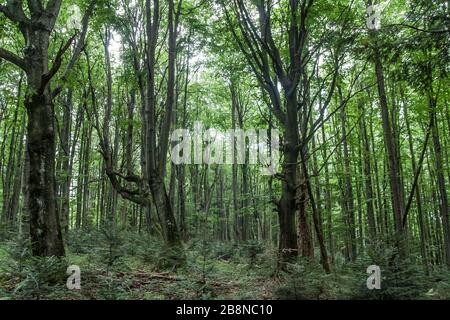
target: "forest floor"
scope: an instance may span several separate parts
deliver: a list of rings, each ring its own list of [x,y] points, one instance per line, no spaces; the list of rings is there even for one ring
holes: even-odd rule
[[[109,268],[91,263],[89,255],[75,255],[71,254],[68,259],[71,264],[79,265],[82,272],[82,285],[80,291],[63,289],[63,294],[54,292],[59,299],[150,299],[154,300],[163,299],[175,300],[180,299],[272,299],[272,290],[277,281],[273,278],[267,278],[258,273],[257,270],[250,270],[246,264],[237,264],[230,261],[220,260],[209,262],[204,279],[202,270],[198,270],[182,267],[172,271],[158,271],[152,266],[138,258],[132,258],[128,257],[121,262],[119,266]]]
[[[161,267],[161,258],[156,257],[153,261],[139,255],[119,255],[108,248],[104,250],[94,250],[90,252],[76,253],[70,247],[66,251],[65,265],[76,265],[80,267],[81,290],[69,290],[66,286],[66,280],[69,275],[50,285],[43,279],[49,277],[47,271],[52,269],[51,262],[31,266],[28,258],[12,260],[9,244],[0,244],[0,299],[22,298],[31,299],[93,300],[102,299],[148,299],[152,300],[167,299],[174,300],[183,299],[272,299],[274,290],[280,283],[280,279],[273,276],[275,268],[267,268],[267,263],[260,265],[260,259],[253,261],[244,258],[222,259],[212,259],[197,251],[187,251],[185,261],[182,266],[176,268],[170,267]]]
[[[171,254],[158,239],[130,233],[119,235],[105,235],[98,232],[92,232],[68,238],[66,249],[66,258],[62,260],[54,258],[33,258],[20,240],[0,240],[0,299],[125,300],[129,299],[138,300],[235,299],[243,300],[290,299],[450,299],[450,272],[437,270],[427,275],[418,264],[397,265],[395,274],[382,265],[382,290],[368,290],[366,286],[367,275],[366,268],[372,263],[363,256],[355,263],[349,264],[336,255],[332,272],[328,274],[324,272],[318,260],[308,261],[301,259],[289,266],[289,272],[276,272],[276,247],[255,242],[244,243],[195,241],[185,244],[183,253]],[[69,264],[80,267],[81,290],[68,289],[66,285],[69,275],[65,273]]]

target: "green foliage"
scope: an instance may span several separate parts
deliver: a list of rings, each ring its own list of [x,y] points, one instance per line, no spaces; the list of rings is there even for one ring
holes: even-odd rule
[[[437,298],[448,295],[449,281],[446,277],[447,273],[437,276],[427,276],[422,266],[410,259],[401,259],[392,247],[379,244],[371,246],[370,255],[363,255],[353,264],[334,264],[332,272],[328,274],[324,272],[322,267],[318,262],[302,259],[297,263],[289,265],[287,272],[282,273],[282,285],[276,288],[274,296],[279,299],[362,299],[366,300],[419,299]],[[378,265],[381,270],[381,289],[368,290],[366,283],[368,276],[366,270],[369,265]]]
[[[351,298],[351,294],[357,286],[358,281],[364,281],[365,278],[358,279],[350,269],[346,268],[342,268],[338,270],[334,270],[328,274],[324,272],[322,267],[318,262],[305,259],[299,259],[299,262],[289,265],[287,271],[281,273],[282,284],[275,289],[274,294],[274,298],[279,299],[296,300],[347,299]]]
[[[33,257],[27,260],[22,271],[16,274],[21,280],[21,281],[16,287],[13,292],[13,297],[22,299],[27,298],[31,298],[40,299],[42,295],[50,293],[51,291],[65,283],[66,275],[67,262],[59,257],[50,256],[52,257]]]
[[[0,211],[13,206],[15,211],[0,212],[0,297],[37,299],[57,297],[115,299],[140,298],[163,299],[267,298],[290,299],[450,299],[450,273],[441,269],[445,263],[444,194],[448,191],[449,147],[449,67],[448,8],[439,1],[419,0],[384,1],[380,30],[369,33],[365,25],[366,3],[343,0],[314,2],[300,14],[292,14],[292,1],[274,1],[265,20],[258,16],[257,1],[242,1],[248,12],[238,17],[234,1],[176,0],[174,114],[169,114],[169,55],[168,5],[162,5],[155,35],[146,33],[146,1],[98,1],[91,19],[83,52],[72,67],[72,56],[81,39],[79,33],[61,57],[56,56],[74,32],[66,23],[73,17],[67,8],[76,3],[84,13],[91,0],[75,0],[63,2],[48,44],[48,67],[55,71],[48,88],[63,87],[57,99],[49,99],[54,113],[54,129],[57,206],[70,211],[60,215],[62,224],[72,223],[75,217],[82,219],[82,228],[69,230],[66,240],[67,263],[81,265],[83,290],[69,293],[64,289],[66,260],[53,257],[32,258],[29,238],[14,236],[27,230],[27,198],[26,150],[31,150],[26,135],[27,115],[23,101],[39,89],[24,87],[32,70],[23,71],[5,56],[0,61]],[[313,199],[323,227],[326,248],[333,259],[330,274],[325,273],[319,262],[300,259],[281,274],[276,274],[280,228],[277,211],[278,200],[286,196],[285,176],[281,171],[275,176],[260,176],[259,165],[243,167],[199,165],[175,166],[168,162],[160,183],[164,184],[178,224],[181,220],[181,203],[185,205],[183,244],[175,247],[162,238],[163,213],[151,208],[152,233],[148,235],[143,203],[152,202],[145,169],[154,154],[158,163],[167,157],[159,152],[166,141],[160,140],[166,127],[192,129],[195,121],[224,132],[234,126],[245,130],[269,127],[282,133],[280,161],[290,149],[286,98],[297,96],[300,143],[298,149],[305,152],[312,196],[306,198],[308,224],[313,225],[310,207]],[[409,257],[401,257],[389,235],[395,233],[396,227],[389,179],[399,175],[406,200],[411,187],[418,155],[423,146],[431,114],[436,117],[421,173],[408,217]],[[31,49],[17,24],[0,12],[0,47],[26,59]],[[366,267],[373,264],[381,267],[381,290],[366,289]],[[368,240],[368,219],[371,205],[379,238]],[[381,84],[384,88],[389,121],[380,116]],[[290,25],[299,25],[299,43],[292,47]],[[393,150],[385,145],[386,136],[392,136],[398,159],[388,156]],[[149,38],[155,40],[155,65],[150,65]],[[348,261],[348,249],[353,243],[357,248],[357,261]],[[251,230],[257,240],[236,240]],[[263,20],[270,32],[259,38]],[[355,229],[346,221],[351,214],[357,222]],[[107,30],[112,33],[109,46],[105,47]],[[302,49],[295,57],[291,56],[294,47]],[[26,16],[30,16],[30,7],[24,2]],[[422,211],[419,216],[419,194],[422,198]],[[299,71],[291,68],[301,59]],[[398,175],[391,172],[392,164],[398,168]],[[154,142],[155,150],[149,149],[148,141]],[[391,135],[384,126],[392,126]]]
[[[112,267],[116,263],[117,263],[120,258],[123,254],[123,251],[121,250],[121,246],[123,243],[123,239],[115,224],[108,223],[101,227],[102,241],[103,245],[100,249],[98,253],[100,258],[106,263],[108,267]]]
[[[100,275],[98,278],[99,289],[96,291],[98,298],[106,300],[117,300],[126,299],[127,295],[127,282],[122,279],[118,279],[111,277],[107,275]]]
[[[101,237],[101,235],[98,231],[94,230],[70,230],[68,234],[67,240],[67,244],[74,253],[79,254],[83,254],[91,252],[94,248],[98,246],[99,241]]]
[[[429,278],[430,280],[427,285],[431,284],[431,288],[424,295],[429,299],[441,299],[450,300],[450,272],[447,270],[439,270],[432,273]]]
[[[361,273],[370,265],[378,265],[381,270],[381,289],[377,290],[368,290],[365,282],[361,283],[354,297],[357,299],[366,299],[389,300],[396,299],[400,300],[417,299],[424,298],[424,296],[429,279],[424,271],[422,266],[410,258],[401,258],[393,246],[378,245],[369,250],[369,255],[363,257],[358,261],[357,266]],[[361,275],[362,279],[367,279],[367,273],[365,276]]]
[[[19,238],[15,241],[9,242],[7,246],[7,255],[0,267],[0,283],[13,289],[6,295],[14,299],[39,299],[45,295],[50,293],[56,288],[65,286],[67,262],[64,258],[52,256],[50,257],[37,257],[31,256],[27,241]]]
[[[7,271],[9,268],[9,270],[21,273],[25,267],[28,260],[31,259],[31,251],[29,245],[29,238],[19,236],[16,239],[8,241],[5,246],[6,250],[6,257],[4,258]]]
[[[274,278],[277,250],[251,241],[246,243],[193,241],[185,248],[187,262],[175,269],[168,258],[165,267],[159,260],[166,255],[167,250],[158,239],[149,235],[118,231],[118,235],[108,238],[115,244],[117,238],[121,239],[119,249],[120,257],[109,266],[108,241],[99,234],[102,240],[88,253],[73,253],[71,247],[66,261],[54,257],[42,258],[32,257],[25,239],[19,247],[20,240],[11,241],[0,246],[0,293],[3,298],[22,299],[46,299],[50,298],[91,299],[221,299],[226,298],[251,299],[258,297],[282,299],[448,299],[450,295],[450,278],[448,273],[443,270],[436,270],[427,276],[417,263],[393,263],[389,266],[393,250],[381,247],[372,250],[372,256],[363,255],[353,264],[334,264],[331,274],[325,273],[319,262],[299,258],[297,262],[289,265],[287,270],[278,274],[278,278]],[[81,267],[82,291],[66,290],[65,285],[67,277],[65,271],[68,264],[77,264]],[[381,290],[368,290],[366,286],[366,267],[372,264],[379,264],[381,268]],[[105,249],[105,256],[97,254]],[[94,231],[88,232],[94,239]]]
[[[123,235],[124,240],[120,250],[124,254],[132,256],[136,256],[142,259],[146,263],[153,266],[155,270],[174,270],[183,264],[184,256],[183,248],[181,248],[174,246],[168,246],[161,242],[159,238],[146,234],[138,234],[130,232]]]
[[[249,259],[249,268],[253,267],[256,261],[257,255],[262,253],[264,249],[261,243],[255,240],[249,240],[251,241],[247,241],[244,245],[244,252],[245,256]]]

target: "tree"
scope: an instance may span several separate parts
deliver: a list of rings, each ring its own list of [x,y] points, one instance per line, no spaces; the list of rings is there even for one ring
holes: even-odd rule
[[[27,147],[29,166],[27,180],[29,196],[27,205],[30,217],[30,231],[33,254],[39,256],[64,256],[64,248],[58,210],[56,206],[55,173],[55,141],[56,131],[53,118],[54,110],[53,99],[60,92],[51,90],[50,83],[61,67],[63,56],[70,47],[76,36],[72,36],[65,44],[60,47],[53,60],[52,66],[49,68],[49,55],[50,37],[60,12],[61,0],[51,0],[45,5],[39,0],[27,1],[27,7],[30,13],[30,18],[25,14],[23,0],[9,0],[6,5],[1,5],[0,10],[11,22],[17,25],[25,41],[24,56],[22,57],[4,48],[0,48],[0,57],[14,64],[25,72],[28,86],[25,99],[25,105],[28,117],[27,134]],[[83,30],[77,47],[82,46],[86,32],[88,20],[94,8],[95,1],[93,1],[86,12],[83,21]],[[70,62],[69,67],[75,63],[79,55],[79,50],[75,50]]]

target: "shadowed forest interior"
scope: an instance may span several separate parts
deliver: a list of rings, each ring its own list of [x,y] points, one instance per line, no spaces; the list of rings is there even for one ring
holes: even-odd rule
[[[450,122],[449,91],[450,9],[448,0],[104,0],[0,0],[0,299],[450,299]],[[379,266],[381,287],[369,288],[367,267]],[[81,287],[70,287],[68,265],[81,280]]]

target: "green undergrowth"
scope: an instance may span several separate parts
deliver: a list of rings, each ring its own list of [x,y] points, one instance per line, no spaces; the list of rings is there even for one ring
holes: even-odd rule
[[[60,259],[55,257],[41,258],[32,257],[26,245],[26,240],[12,239],[0,242],[0,299],[60,299],[64,300],[171,299],[311,299],[325,300],[336,299],[450,299],[450,274],[442,270],[433,270],[427,275],[415,263],[387,264],[382,260],[377,261],[382,271],[382,290],[368,290],[366,286],[366,269],[377,257],[363,256],[353,263],[339,263],[337,257],[329,274],[324,272],[318,259],[308,260],[300,258],[287,266],[285,271],[276,270],[277,249],[271,246],[253,241],[238,243],[194,240],[184,244],[182,250],[164,247],[159,239],[151,236],[123,231],[111,232],[90,231],[83,233],[69,234],[66,249],[66,258]],[[81,271],[81,290],[69,290],[66,286],[67,277],[66,268],[70,265],[78,265]],[[379,256],[389,256],[380,252]]]
[[[149,299],[153,300],[166,299],[272,299],[272,291],[278,280],[273,278],[275,263],[274,258],[268,259],[274,253],[270,250],[258,250],[257,256],[248,250],[248,244],[221,244],[215,243],[206,245],[201,242],[192,241],[184,245],[182,258],[177,259],[178,252],[161,245],[161,241],[153,237],[124,232],[113,234],[105,234],[96,231],[86,235],[69,236],[66,248],[66,255],[65,259],[49,258],[32,258],[26,247],[18,244],[17,240],[0,243],[0,299],[60,299],[67,300],[90,299]],[[65,272],[68,265],[78,265],[81,271],[81,290],[70,290],[65,286],[68,276]]]

